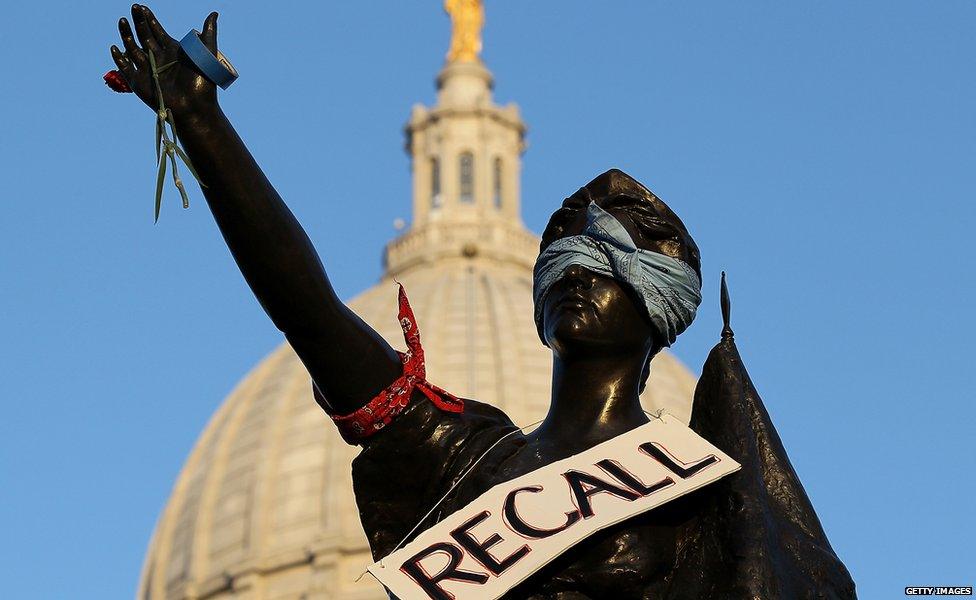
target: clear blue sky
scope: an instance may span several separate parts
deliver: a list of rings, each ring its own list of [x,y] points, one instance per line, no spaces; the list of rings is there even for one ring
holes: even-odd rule
[[[719,270],[729,271],[735,327],[741,350],[836,550],[855,576],[862,598],[900,598],[905,585],[974,585],[974,316],[973,228],[976,222],[976,4],[968,0],[845,2],[489,1],[484,58],[497,77],[496,99],[518,102],[530,127],[523,179],[524,220],[537,233],[560,200],[605,168],[618,166],[645,182],[682,215],[703,250],[706,301],[699,319],[674,350],[695,371],[719,333],[717,286]],[[5,598],[131,598],[151,529],[185,457],[209,416],[240,377],[282,340],[243,284],[196,189],[186,212],[169,189],[158,226],[152,224],[153,116],[134,97],[114,95],[101,82],[125,2],[6,3],[0,45],[0,159],[3,175],[0,400],[0,578]],[[397,217],[409,218],[409,173],[400,130],[413,103],[433,101],[433,80],[447,46],[448,24],[438,1],[268,2],[160,2],[156,12],[174,35],[199,26],[210,8],[221,10],[220,44],[243,74],[221,102],[278,189],[310,231],[342,296],[349,297],[378,280],[381,250]]]

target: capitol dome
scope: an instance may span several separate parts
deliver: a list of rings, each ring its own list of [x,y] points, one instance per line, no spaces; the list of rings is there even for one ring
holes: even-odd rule
[[[414,106],[407,128],[407,147],[412,160],[414,211],[412,226],[386,247],[384,274],[380,282],[347,304],[396,348],[405,348],[397,319],[395,279],[404,285],[418,320],[432,382],[460,396],[486,401],[503,409],[516,423],[528,424],[543,418],[549,403],[551,353],[539,341],[532,318],[532,268],[539,240],[522,225],[519,210],[519,174],[525,131],[516,106],[498,107],[491,100],[492,77],[477,58],[448,62],[438,79],[438,103],[432,107]],[[138,600],[384,599],[387,594],[367,575],[359,579],[371,559],[352,491],[351,461],[359,449],[345,444],[312,397],[309,375],[287,343],[276,350],[243,379],[210,420],[183,467],[149,545],[137,596]],[[696,379],[667,351],[656,356],[642,401],[648,410],[666,409],[687,422]]]

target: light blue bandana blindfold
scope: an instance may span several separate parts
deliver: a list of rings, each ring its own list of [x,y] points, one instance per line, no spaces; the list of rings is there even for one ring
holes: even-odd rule
[[[551,288],[572,265],[578,265],[599,274],[611,277],[628,286],[642,298],[648,315],[658,334],[658,341],[669,347],[695,318],[697,308],[701,301],[701,283],[693,268],[684,262],[662,254],[638,248],[627,231],[618,220],[596,204],[590,203],[587,210],[587,224],[581,235],[565,237],[552,242],[538,257],[534,270],[533,292],[535,309],[535,321],[541,339],[545,342],[543,330],[543,311],[545,297]]]

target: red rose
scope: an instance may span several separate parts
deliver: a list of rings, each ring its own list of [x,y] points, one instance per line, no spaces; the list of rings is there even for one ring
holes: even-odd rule
[[[109,70],[104,76],[104,80],[107,86],[115,92],[124,93],[132,92],[132,90],[120,72],[116,70]]]

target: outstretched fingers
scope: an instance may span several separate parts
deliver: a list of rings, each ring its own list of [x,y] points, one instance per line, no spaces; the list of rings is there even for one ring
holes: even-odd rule
[[[210,51],[216,55],[217,49],[217,24],[218,12],[212,12],[205,20],[201,37],[203,42]]]
[[[158,58],[162,56],[162,48],[154,36],[150,28],[147,15],[148,9],[140,5],[133,5],[132,10],[132,15],[136,33],[140,43],[145,50],[152,53]]]
[[[151,10],[148,6],[143,5],[142,8],[145,14],[149,28],[153,36],[161,48],[169,50],[178,43],[164,30]]]
[[[117,46],[112,45],[110,50],[113,60],[132,90],[136,89],[135,84],[137,80],[136,75],[136,69],[130,60]]]
[[[125,50],[125,55],[140,70],[148,68],[148,61],[147,56],[143,50],[136,44],[132,30],[127,19],[123,17],[119,21],[119,31]]]

